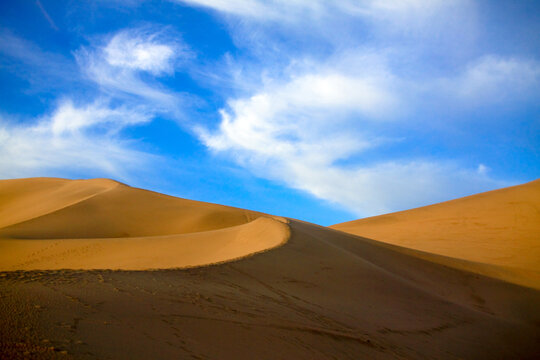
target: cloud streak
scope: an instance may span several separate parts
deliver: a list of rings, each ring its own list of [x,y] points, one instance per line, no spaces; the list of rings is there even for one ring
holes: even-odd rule
[[[319,19],[326,16],[332,16],[336,13],[347,14],[359,17],[385,18],[390,16],[409,17],[413,16],[417,18],[419,14],[427,16],[443,9],[469,3],[465,0],[452,0],[448,1],[436,0],[429,0],[425,1],[415,0],[338,0],[334,1],[314,0],[271,0],[267,1],[259,0],[234,0],[230,1],[218,0],[175,0],[181,2],[196,6],[205,7],[224,13],[261,20],[284,21],[296,21],[300,18],[312,18]]]
[[[489,102],[506,101],[510,99],[530,98],[532,94],[534,99],[540,89],[540,63],[532,59],[523,59],[512,57],[503,57],[490,55],[486,55],[468,65],[464,73],[456,78],[447,80],[446,85],[450,87],[458,96],[466,101],[470,99],[482,99]]]
[[[36,4],[47,21],[53,29],[57,31],[59,30],[55,23],[50,16],[43,6],[41,2],[42,1],[36,0]]]

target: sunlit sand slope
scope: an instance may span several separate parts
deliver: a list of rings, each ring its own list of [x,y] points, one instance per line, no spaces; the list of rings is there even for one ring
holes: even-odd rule
[[[0,270],[59,269],[118,269],[135,270],[206,265],[238,258],[277,246],[287,240],[289,230],[284,219],[245,210],[177,198],[130,187],[108,179],[74,180],[40,178],[0,181]]]
[[[451,265],[459,266],[475,271],[534,287],[540,287],[540,179],[532,182],[521,185],[488,192],[420,208],[333,225],[331,228],[388,243],[443,256],[437,259]],[[444,257],[463,260],[461,261],[446,259]]]

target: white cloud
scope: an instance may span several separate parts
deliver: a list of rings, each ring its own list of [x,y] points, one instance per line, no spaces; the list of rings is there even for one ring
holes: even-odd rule
[[[371,215],[423,205],[504,185],[473,169],[463,169],[449,161],[407,160],[397,162],[365,159],[369,165],[340,165],[339,161],[361,154],[386,142],[382,138],[361,128],[370,129],[369,123],[393,104],[392,96],[377,87],[364,91],[367,85],[361,79],[322,74],[309,74],[245,99],[239,99],[229,102],[229,109],[221,111],[222,120],[216,132],[210,132],[205,129],[199,129],[200,138],[211,150],[228,154],[237,162],[256,174],[285,184],[290,187],[305,191],[317,197],[340,205],[361,216]],[[379,93],[386,96],[372,96]]]
[[[178,116],[184,99],[181,95],[166,89],[153,79],[146,77],[142,78],[142,73],[148,73],[154,76],[171,75],[179,64],[192,58],[192,53],[178,39],[174,39],[163,30],[159,31],[147,28],[138,28],[120,31],[112,36],[104,46],[97,46],[92,49],[86,48],[80,49],[76,54],[77,61],[90,80],[100,85],[102,91],[112,97],[124,98],[131,96],[136,96],[146,102],[146,106],[152,107],[154,111],[172,114]]]
[[[189,4],[210,8],[222,12],[235,15],[255,18],[259,20],[263,19],[272,20],[288,21],[292,18],[305,17],[311,17],[318,18],[338,12],[364,16],[381,16],[385,14],[418,14],[453,5],[468,2],[463,0],[337,0],[333,1],[317,0],[175,0]]]
[[[397,162],[377,161],[369,165],[339,165],[337,161],[361,153],[368,148],[376,145],[377,140],[348,134],[348,129],[332,129],[322,132],[320,127],[313,132],[309,125],[289,124],[289,130],[270,121],[260,123],[238,116],[231,118],[225,111],[219,131],[214,134],[203,133],[202,139],[209,148],[215,151],[226,151],[235,160],[256,174],[285,184],[290,187],[305,191],[321,199],[338,204],[360,216],[372,215],[414,207],[503,186],[508,184],[490,179],[484,171],[473,169],[464,169],[449,161],[410,160]]]
[[[245,16],[256,17],[263,17],[276,16],[275,12],[272,9],[271,5],[257,0],[177,0],[180,2],[184,2],[193,5],[206,7],[227,13]]]
[[[104,49],[105,59],[110,65],[134,70],[147,71],[155,75],[159,75],[165,73],[171,73],[173,70],[173,63],[174,57],[178,55],[177,45],[173,44],[167,44],[156,41],[156,34],[134,34],[129,31],[123,31],[118,33],[112,38]]]
[[[346,0],[335,2],[336,7],[342,10],[360,14],[366,16],[372,17],[379,20],[391,17],[395,18],[399,17],[403,19],[410,18],[415,18],[418,20],[426,19],[433,16],[438,12],[451,10],[459,7],[463,8],[470,4],[470,0],[366,0],[362,1]]]
[[[61,104],[54,112],[49,121],[45,122],[45,127],[50,129],[53,135],[58,136],[76,133],[101,125],[105,125],[109,132],[115,132],[126,126],[148,122],[152,119],[152,114],[146,113],[146,109],[142,108],[128,108],[125,106],[114,108],[109,107],[106,103],[100,101],[80,107],[76,107],[71,100],[65,100]]]
[[[434,162],[421,160],[393,162],[380,162],[373,165],[347,167],[335,165],[321,167],[311,164],[303,159],[291,159],[283,161],[281,169],[277,170],[282,172],[281,180],[295,188],[306,191],[317,197],[340,205],[362,217],[386,213],[434,203],[508,185],[508,183],[494,180],[482,174],[478,174],[472,169],[464,169],[451,162],[445,161]]]
[[[198,129],[201,138],[207,145],[216,150],[226,151],[249,150],[259,157],[270,158],[300,157],[309,158],[318,163],[330,164],[337,159],[344,158],[357,151],[370,147],[380,141],[376,138],[364,139],[359,125],[384,119],[400,105],[387,81],[389,76],[383,69],[376,69],[370,65],[368,61],[358,62],[359,69],[350,70],[323,66],[301,75],[297,75],[282,83],[270,81],[266,87],[252,96],[229,101],[229,109],[221,110],[222,120],[217,134],[211,134],[205,129]],[[364,56],[358,58],[365,60]]]
[[[285,100],[286,104],[279,104],[286,107],[321,109],[333,109],[337,111],[357,111],[362,114],[374,115],[385,112],[389,107],[394,106],[392,94],[386,89],[383,80],[373,75],[367,75],[363,77],[355,77],[345,73],[333,72],[321,74],[309,74],[297,77],[274,93],[275,101]]]
[[[523,59],[490,55],[486,55],[469,64],[463,74],[454,79],[448,81],[449,85],[457,95],[465,99],[484,99],[490,101],[499,101],[507,97],[513,98],[526,96],[532,92],[536,95],[539,93],[530,90],[538,89],[540,82],[540,63],[531,59]]]
[[[98,102],[78,108],[70,101],[64,101],[51,115],[46,116],[31,124],[11,125],[3,118],[0,127],[0,177],[7,178],[42,175],[54,171],[62,173],[71,173],[81,170],[89,170],[122,179],[129,177],[129,171],[148,162],[153,156],[136,150],[126,141],[117,136],[117,131],[129,124],[147,122],[149,118],[136,111],[122,107],[112,108]]]
[[[431,40],[436,38],[435,45],[447,47],[458,41],[462,47],[475,37],[476,29],[474,22],[476,15],[476,3],[471,0],[336,0],[332,1],[320,0],[173,0],[186,4],[211,9],[226,16],[234,37],[238,43],[255,51],[258,47],[267,48],[275,47],[278,38],[283,42],[291,41],[294,47],[287,49],[292,52],[298,51],[294,46],[302,48],[316,42],[318,46],[325,45],[340,47],[344,44],[355,46],[360,39],[364,42],[371,41],[379,45],[385,44],[389,38],[413,39],[408,45],[409,49],[425,47]],[[242,18],[241,22],[235,21],[234,18]]]

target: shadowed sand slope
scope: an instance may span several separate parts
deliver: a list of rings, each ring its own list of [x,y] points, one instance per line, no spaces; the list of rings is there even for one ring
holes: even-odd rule
[[[36,358],[71,356],[78,359],[149,359],[428,359],[535,359],[539,352],[540,292],[434,263],[382,246],[378,242],[309,224],[290,220],[291,238],[283,246],[237,261],[218,265],[180,270],[138,271],[40,271],[0,273],[0,315],[3,320],[0,330],[0,351],[15,356],[26,351]]]
[[[133,270],[195,266],[230,260],[274,247],[286,241],[289,231],[284,219],[245,210],[177,198],[135,188],[107,179],[73,180],[39,178],[0,181],[0,270],[56,269],[126,269]]]
[[[333,225],[331,228],[388,243],[433,254],[443,255],[437,259],[450,265],[459,266],[510,281],[540,288],[540,179],[532,182],[521,185],[488,192],[420,208]],[[431,255],[419,254],[419,256],[432,257]]]

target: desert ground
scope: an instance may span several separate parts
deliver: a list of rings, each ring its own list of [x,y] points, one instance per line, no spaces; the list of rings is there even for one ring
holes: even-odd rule
[[[246,210],[177,198],[135,188],[108,179],[70,180],[51,178],[0,180],[0,358],[13,359],[481,359],[537,359],[540,353],[540,181],[533,182],[417,209],[325,227],[296,220]]]

